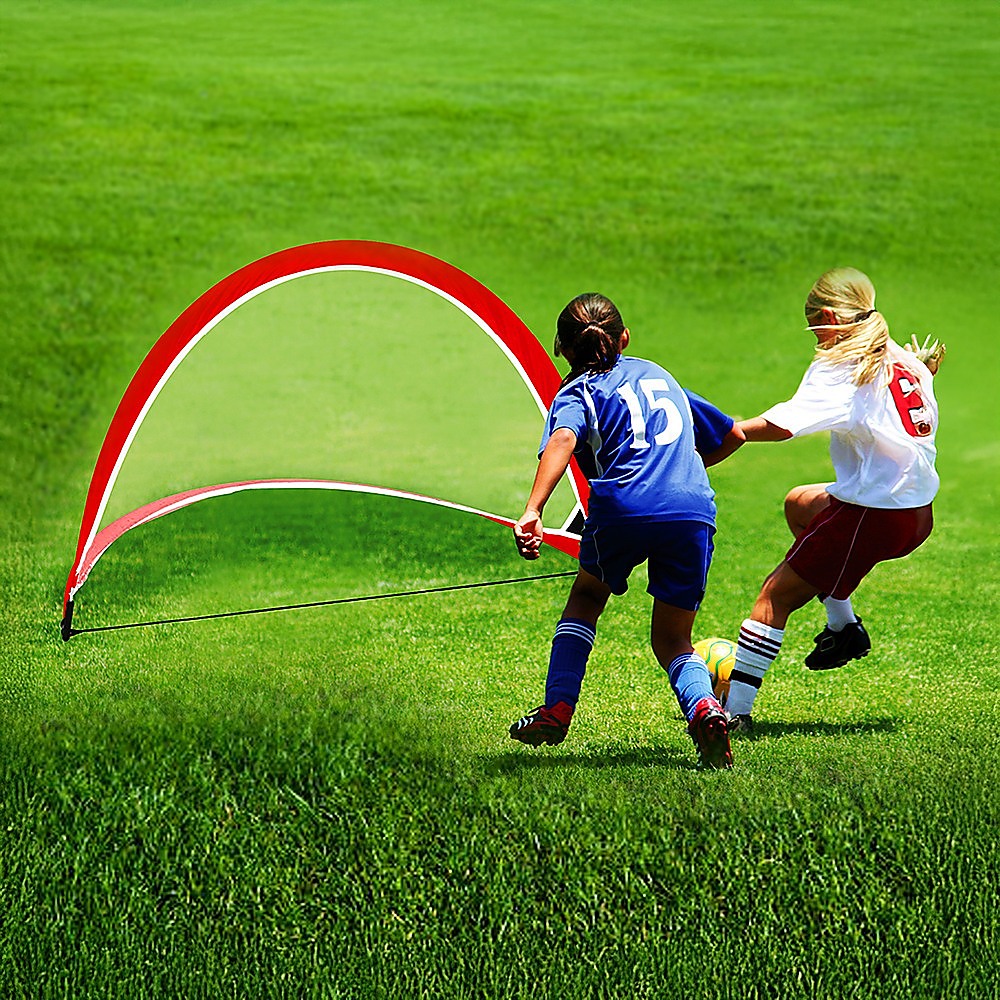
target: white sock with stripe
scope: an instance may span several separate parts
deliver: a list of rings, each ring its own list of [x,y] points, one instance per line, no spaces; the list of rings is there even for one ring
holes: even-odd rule
[[[841,632],[846,625],[854,623],[857,619],[849,598],[840,600],[827,596],[822,600],[827,616],[827,627],[834,632]]]
[[[757,693],[767,670],[779,653],[784,634],[784,630],[776,629],[748,618],[742,624],[736,652],[736,662],[731,675],[730,686],[725,708],[730,715],[750,714]]]

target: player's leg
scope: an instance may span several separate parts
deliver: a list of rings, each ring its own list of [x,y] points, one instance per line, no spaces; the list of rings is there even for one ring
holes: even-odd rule
[[[667,674],[682,711],[688,721],[688,731],[697,749],[700,767],[723,769],[733,766],[728,730],[728,720],[713,692],[711,678],[703,660],[694,650],[690,639],[696,612],[674,606],[654,597],[651,631],[651,642],[654,654]]]
[[[786,561],[784,561],[766,578],[752,610],[752,619],[774,629],[783,631],[791,614],[802,607],[818,593],[817,587],[803,579]]]
[[[509,730],[511,737],[534,746],[544,743],[554,746],[565,738],[578,700],[587,664],[596,636],[596,624],[611,594],[611,587],[581,567],[573,584],[562,616],[556,627],[550,651],[544,705],[513,723]]]
[[[871,649],[871,640],[860,618],[854,612],[849,596],[867,573],[879,562],[899,558],[915,550],[930,535],[933,524],[932,507],[928,505],[922,508],[893,510],[855,508],[847,512],[854,515],[852,537],[833,596],[821,595],[827,614],[827,622],[822,632],[815,636],[815,647],[805,659],[806,666],[813,670],[838,668],[869,653]]]
[[[596,624],[612,593],[620,595],[626,593],[630,572],[645,556],[636,545],[642,534],[621,526],[599,526],[589,519],[584,526],[580,549],[580,567],[553,638],[546,683],[545,705],[511,725],[509,731],[512,738],[537,746],[542,742],[554,744],[564,739],[577,703],[590,653],[596,636]]]
[[[808,484],[794,487],[786,496],[784,503],[784,510],[786,521],[794,537],[798,538],[815,517],[829,506],[831,498],[827,490],[828,484]]]
[[[797,539],[806,531],[810,524],[830,506],[831,497],[827,490],[827,484],[806,484],[792,489],[785,498],[784,507],[785,518],[792,533]],[[816,598],[823,604],[827,614],[827,628],[831,633],[841,631],[844,627],[858,621],[849,598],[838,600],[820,592]]]
[[[805,658],[806,667],[813,670],[840,667],[853,659],[865,656],[871,649],[870,638],[854,608],[850,596],[862,578],[878,560],[877,553],[884,542],[872,510],[831,499],[799,536],[786,555],[786,560],[802,576],[818,584],[820,591],[817,596],[825,608],[826,620],[824,628],[814,639],[815,647]]]
[[[726,709],[731,721],[731,731],[749,730],[754,701],[767,671],[779,654],[787,621],[790,615],[818,594],[818,589],[798,575],[784,560],[765,580],[754,606],[751,616],[742,623],[736,651],[736,661],[731,677]]]
[[[691,637],[696,613],[704,597],[713,551],[714,526],[699,522],[674,521],[642,526],[648,545],[647,565],[648,575],[647,590],[654,599],[651,628],[651,645],[658,662],[667,672],[686,718],[691,720],[697,701],[713,695],[708,671],[700,657],[694,652]]]
[[[585,569],[581,567],[572,585],[562,617],[563,619],[572,618],[583,620],[596,628],[597,621],[605,608],[612,592],[610,586]]]
[[[675,695],[688,723],[688,731],[694,742],[701,767],[731,768],[732,762],[726,717],[714,695],[710,676],[702,658],[694,651],[691,636],[696,613],[704,596],[713,550],[714,527],[698,522],[668,522],[645,529],[650,547],[648,558],[649,592],[654,598],[651,627],[651,645],[657,660],[666,671]]]
[[[671,605],[654,597],[651,626],[651,644],[654,655],[661,666],[667,673],[682,710],[689,721],[693,715],[695,706],[699,700],[712,695],[711,678],[700,657],[694,652],[691,637],[696,612]]]
[[[814,639],[815,647],[805,659],[806,666],[813,670],[838,668],[867,655],[871,649],[871,641],[860,617],[855,614],[849,596],[868,572],[879,562],[899,558],[912,552],[929,536],[934,521],[930,505],[913,509],[871,509],[842,505],[843,509],[832,516],[831,521],[845,520],[851,533],[850,543],[844,545],[843,567],[830,596],[820,595],[828,614],[825,628]],[[842,537],[848,532],[841,528]]]
[[[611,590],[608,585],[581,567],[572,585],[564,611],[555,631],[551,649],[546,685],[546,705],[553,706],[563,703],[575,710],[589,657],[595,641],[597,622],[611,595]]]

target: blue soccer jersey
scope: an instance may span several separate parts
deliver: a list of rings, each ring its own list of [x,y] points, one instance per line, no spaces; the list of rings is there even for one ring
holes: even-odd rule
[[[559,390],[550,408],[539,454],[554,431],[565,427],[577,435],[576,457],[591,486],[589,520],[604,524],[631,521],[695,520],[715,525],[714,493],[698,451],[705,455],[718,448],[733,426],[734,421],[699,396],[687,393],[663,367],[639,358],[621,356],[609,372],[582,375]]]

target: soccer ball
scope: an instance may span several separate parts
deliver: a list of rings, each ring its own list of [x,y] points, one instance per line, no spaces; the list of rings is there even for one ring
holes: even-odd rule
[[[712,682],[715,696],[721,705],[725,705],[729,691],[731,673],[735,665],[736,645],[725,638],[713,637],[700,640],[694,644],[694,649],[706,663]]]

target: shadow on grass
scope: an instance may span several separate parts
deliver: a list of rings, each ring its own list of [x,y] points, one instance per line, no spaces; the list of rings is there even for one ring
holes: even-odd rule
[[[566,753],[550,754],[539,748],[535,752],[528,748],[511,752],[492,758],[485,758],[485,773],[492,776],[512,774],[522,771],[571,768],[594,769],[625,767],[669,767],[693,770],[697,768],[693,748],[691,754],[665,747],[637,747],[628,749],[599,752]]]
[[[867,719],[862,721],[837,723],[818,721],[786,722],[778,721],[760,721],[755,718],[753,732],[749,735],[740,735],[735,741],[758,741],[768,738],[777,738],[793,735],[812,736],[828,738],[852,735],[870,735],[895,732],[902,720],[898,718]]]
[[[548,753],[542,748],[535,750],[526,747],[491,758],[481,758],[485,763],[484,771],[489,776],[508,775],[524,771],[558,769],[595,769],[625,767],[670,767],[685,770],[697,770],[695,755],[667,747],[640,747],[625,749],[610,749],[606,752]],[[795,735],[829,738],[889,733],[896,732],[902,719],[894,718],[883,718],[854,722],[835,723],[814,721],[796,722],[756,722],[752,735],[742,735],[734,739],[734,750],[742,743],[761,742],[767,739]]]

